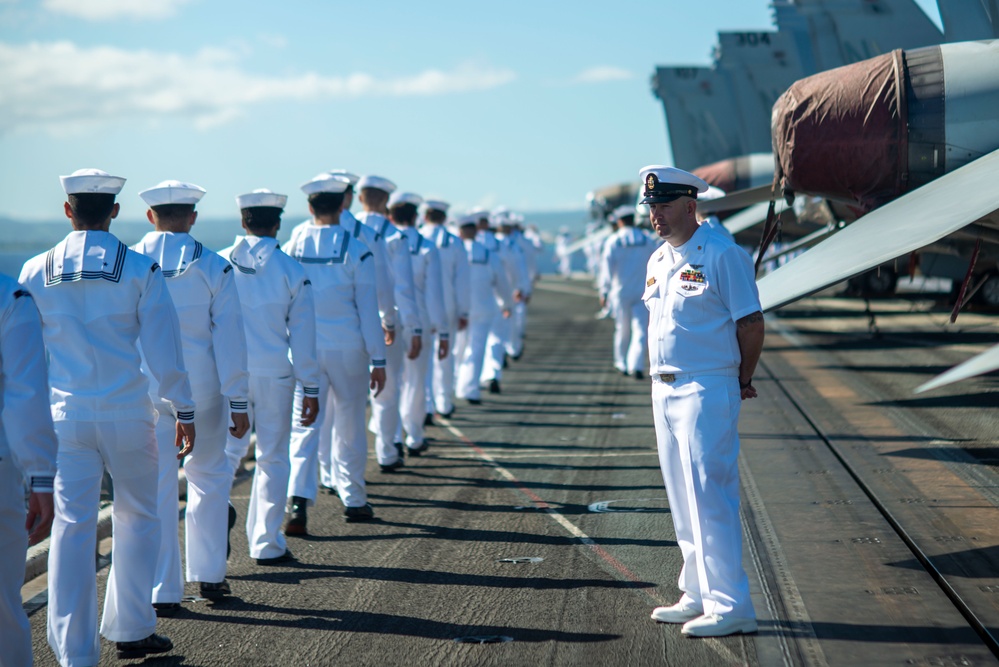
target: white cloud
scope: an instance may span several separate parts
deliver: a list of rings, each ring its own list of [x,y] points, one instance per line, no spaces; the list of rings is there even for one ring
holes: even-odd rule
[[[191,0],[43,0],[43,7],[49,11],[94,21],[112,20],[121,18],[140,19],[160,19],[172,16],[181,5],[185,4]]]
[[[410,76],[379,78],[362,72],[333,77],[312,72],[282,77],[263,76],[240,69],[238,56],[228,49],[204,49],[191,56],[147,51],[128,51],[112,47],[81,48],[69,42],[17,44],[0,44],[0,132],[36,127],[62,132],[69,128],[137,116],[149,120],[178,116],[192,119],[198,128],[206,128],[229,122],[250,105],[274,101],[306,101],[332,99],[353,99],[370,96],[428,96],[489,89],[514,81],[513,71],[466,64],[449,71],[432,69]]]
[[[634,74],[628,70],[611,66],[596,66],[585,70],[576,75],[572,81],[576,83],[601,83],[615,81],[627,80],[633,78]]]

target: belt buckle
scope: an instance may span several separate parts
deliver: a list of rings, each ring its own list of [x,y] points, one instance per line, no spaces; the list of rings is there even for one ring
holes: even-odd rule
[[[659,375],[662,382],[669,383],[674,383],[676,378],[674,373],[665,373]]]

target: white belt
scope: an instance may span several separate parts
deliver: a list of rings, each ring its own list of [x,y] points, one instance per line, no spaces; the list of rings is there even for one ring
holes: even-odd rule
[[[677,373],[656,373],[652,374],[653,382],[672,384],[679,382],[685,382],[698,377],[711,376],[738,377],[738,368],[725,368],[719,369],[693,372]]]

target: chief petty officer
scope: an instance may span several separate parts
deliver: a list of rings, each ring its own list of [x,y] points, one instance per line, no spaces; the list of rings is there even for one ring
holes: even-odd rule
[[[757,627],[746,574],[741,563],[741,529],[739,520],[738,421],[741,400],[757,397],[751,379],[762,349],[765,328],[749,254],[709,226],[699,226],[696,217],[696,195],[709,187],[698,177],[677,169],[655,165],[643,168],[644,198],[642,202],[650,205],[652,225],[665,243],[649,258],[644,300],[650,312],[649,335],[653,409],[661,466],[683,564],[678,583],[682,596],[674,606],[655,608],[651,617],[660,622],[683,623],[682,634],[698,637],[719,636],[756,631]]]

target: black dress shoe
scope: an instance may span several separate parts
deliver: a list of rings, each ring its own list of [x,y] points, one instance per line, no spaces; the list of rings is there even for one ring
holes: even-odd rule
[[[488,389],[490,393],[495,394],[500,394],[501,390],[499,382],[497,379],[491,379],[489,385]]]
[[[481,399],[476,399],[468,398],[470,399],[466,399],[469,405],[481,405],[482,402]]]
[[[149,654],[163,653],[172,650],[173,644],[169,638],[154,633],[144,639],[126,642],[116,642],[117,654],[117,658],[121,660],[129,660],[142,658]]]
[[[360,507],[346,507],[344,511],[343,516],[346,522],[354,522],[367,521],[374,518],[374,514],[372,506],[368,503]]]
[[[396,449],[399,455],[400,459],[403,459],[405,456],[406,447],[404,446],[402,442],[396,442],[392,444]]]
[[[337,495],[337,488],[333,487],[321,484],[320,483],[319,491],[328,495],[334,496]]]
[[[307,508],[308,502],[305,498],[293,496],[289,515],[284,527],[284,531],[286,535],[291,535],[304,536],[308,534],[307,529]]]
[[[296,559],[290,550],[286,549],[283,555],[271,558],[259,558],[255,559],[258,566],[273,566],[298,561]]]
[[[419,446],[415,447],[407,447],[409,455],[417,457],[421,456],[423,452],[427,451],[429,449],[429,445],[428,441],[424,439]]]
[[[635,379],[638,380],[643,380],[644,378],[644,373],[640,370],[636,370],[634,374]]]
[[[394,462],[390,464],[380,464],[380,468],[382,473],[392,473],[401,468],[405,466],[404,459],[400,457]]]
[[[236,524],[237,514],[235,507],[230,502],[228,505],[228,519],[227,542],[227,560],[231,553],[231,540],[230,542],[231,531]]]
[[[439,413],[439,416],[446,419],[450,419],[453,415],[455,411],[455,407],[452,407],[451,410],[445,413]]]
[[[502,365],[502,369],[507,369],[509,364],[508,363],[508,355],[504,354]]]
[[[429,413],[428,412],[425,416],[424,425],[425,427],[430,426],[434,426],[435,424],[433,419],[433,415]]]
[[[231,589],[227,581],[224,579],[220,582],[215,583],[211,582],[200,582],[200,592],[201,596],[210,599],[218,599],[230,594],[231,594]]]
[[[167,603],[152,603],[157,617],[173,617],[181,609],[181,604],[176,602],[171,602]]]

